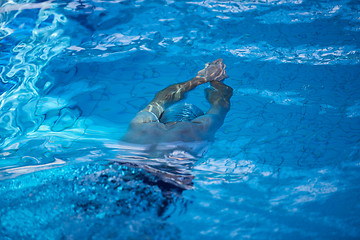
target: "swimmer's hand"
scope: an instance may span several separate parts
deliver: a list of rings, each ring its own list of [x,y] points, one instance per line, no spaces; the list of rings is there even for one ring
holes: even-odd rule
[[[205,68],[197,73],[197,77],[201,77],[206,79],[208,82],[213,81],[221,81],[228,77],[225,71],[225,69],[226,65],[222,62],[222,59],[218,59],[218,60],[208,63],[205,66]]]

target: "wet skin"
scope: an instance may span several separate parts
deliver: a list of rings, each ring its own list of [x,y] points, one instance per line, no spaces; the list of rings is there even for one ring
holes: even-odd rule
[[[207,64],[203,70],[199,71],[196,77],[186,82],[172,85],[158,92],[155,97],[145,109],[139,112],[131,122],[128,131],[122,141],[141,144],[151,144],[182,141],[182,142],[203,141],[208,141],[213,139],[218,128],[222,125],[226,115],[230,108],[230,100],[233,90],[222,82],[227,76],[225,70],[225,65],[220,58],[215,61]],[[199,85],[210,82],[211,88],[205,89],[206,98],[212,106],[205,115],[196,118],[188,122],[179,122],[163,123],[159,122],[161,115],[167,107],[183,99],[186,93]]]

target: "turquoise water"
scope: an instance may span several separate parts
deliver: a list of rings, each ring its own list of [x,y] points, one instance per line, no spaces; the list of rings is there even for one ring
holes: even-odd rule
[[[144,0],[40,1],[15,0],[0,2],[0,239],[360,239],[360,186],[360,4],[356,1],[322,1],[288,0],[248,1],[172,1]],[[146,154],[147,146],[125,144],[120,141],[131,118],[154,97],[155,93],[169,85],[190,79],[209,62],[223,57],[229,78],[224,81],[234,89],[231,109],[210,145],[194,144],[195,154],[180,150],[159,149],[156,156]],[[193,179],[193,188],[181,191],[165,178],[135,165],[150,166]],[[206,111],[209,106],[204,97],[204,86],[200,86],[186,99]]]

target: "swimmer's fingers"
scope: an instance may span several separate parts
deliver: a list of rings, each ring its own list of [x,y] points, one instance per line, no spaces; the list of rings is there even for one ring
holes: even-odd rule
[[[222,61],[222,59],[218,59],[218,60],[208,63],[206,65],[204,69],[198,72],[197,76],[205,78],[208,81],[206,82],[213,81],[221,81],[228,77],[225,70],[226,66]]]
[[[228,75],[226,74],[225,67],[224,68],[219,70],[215,76],[212,81],[222,81],[226,78],[228,78]]]
[[[219,59],[215,61],[216,65],[215,65],[217,68],[216,74],[214,74],[214,78],[213,81],[221,81],[225,79],[226,78],[228,78],[228,75],[226,73],[226,66],[222,61],[222,59]]]
[[[206,74],[206,68],[205,68],[201,70],[197,73],[197,77],[205,78]]]

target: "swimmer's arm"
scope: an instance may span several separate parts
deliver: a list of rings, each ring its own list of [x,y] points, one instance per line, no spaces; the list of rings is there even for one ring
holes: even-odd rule
[[[191,90],[204,83],[211,81],[215,82],[220,81],[227,77],[225,70],[225,64],[223,64],[222,59],[219,59],[210,63],[206,64],[204,69],[199,71],[196,76],[188,81],[181,83],[172,85],[164,89],[157,93],[154,99],[141,111],[135,117],[132,121],[132,123],[136,123],[157,122],[162,114],[166,108],[175,103],[183,99],[186,93]]]
[[[215,133],[215,132],[223,123],[227,113],[230,109],[230,99],[233,93],[233,89],[222,82],[218,81],[210,81],[212,88],[206,88],[206,98],[211,105],[211,107],[206,114],[197,118],[191,121],[194,123],[200,124],[205,132],[211,132]]]
[[[233,93],[233,89],[222,82],[216,81],[214,81],[210,82],[212,88],[208,88],[204,91],[206,91],[206,98],[209,102],[211,104],[211,108],[209,110],[206,114],[214,114],[219,116],[224,119],[227,113],[230,109],[230,98],[232,97]]]
[[[171,105],[183,99],[187,92],[192,90],[198,86],[209,81],[202,77],[198,76],[188,81],[182,83],[171,85],[157,93],[155,97],[141,112],[150,112],[154,114],[159,119],[165,109]]]

